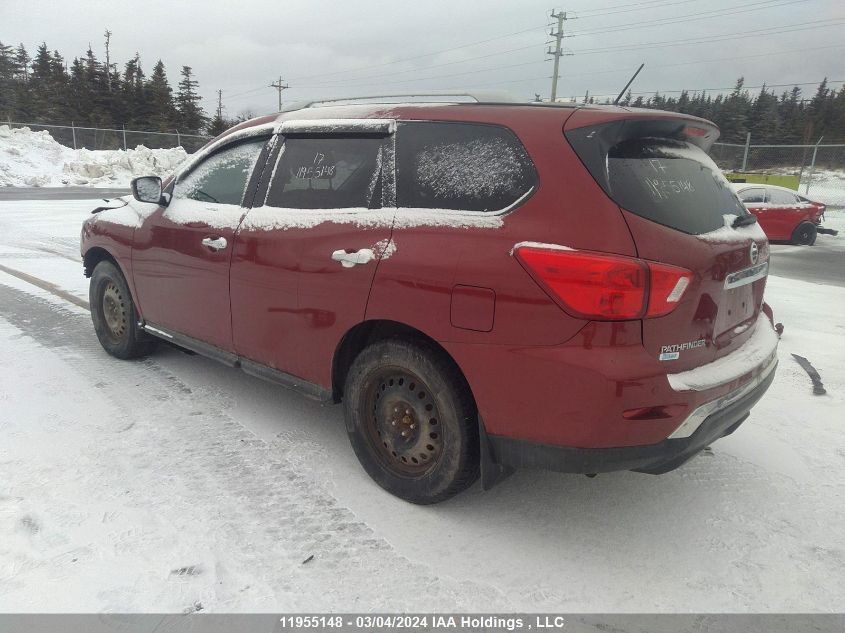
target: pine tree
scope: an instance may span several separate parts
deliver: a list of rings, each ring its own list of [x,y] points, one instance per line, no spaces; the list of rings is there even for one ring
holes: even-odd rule
[[[200,104],[201,98],[197,92],[198,83],[193,77],[191,66],[183,66],[181,72],[182,78],[179,83],[176,101],[176,107],[178,112],[179,128],[181,132],[196,134],[203,128],[207,120],[205,113]]]
[[[15,83],[16,77],[19,71],[16,58],[13,50],[11,46],[7,46],[0,42],[0,118],[5,119],[11,119],[16,108],[17,100],[17,96]]]
[[[150,124],[154,130],[163,131],[172,131],[177,123],[172,91],[167,79],[164,65],[160,59],[154,67],[152,75],[145,87],[145,99],[151,109]]]
[[[17,66],[19,69],[19,74],[18,78],[25,82],[27,82],[29,78],[29,67],[32,60],[23,43],[21,43],[17,48],[15,54],[15,58]]]

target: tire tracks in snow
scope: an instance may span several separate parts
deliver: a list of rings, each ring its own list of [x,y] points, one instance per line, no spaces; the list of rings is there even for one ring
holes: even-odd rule
[[[174,558],[168,568],[126,579],[122,586],[101,587],[99,608],[126,611],[166,605],[172,609],[202,603],[204,610],[234,610],[260,607],[283,611],[306,610],[400,611],[429,610],[433,604],[444,610],[507,609],[508,599],[494,587],[437,575],[429,566],[405,558],[299,468],[282,451],[254,436],[229,414],[234,396],[203,387],[191,388],[151,357],[136,362],[116,361],[102,352],[86,317],[0,283],[0,316],[41,345],[51,350],[109,401],[113,419],[85,421],[79,432],[94,432],[94,457],[87,461],[94,474],[85,481],[94,488],[93,494],[106,495],[97,485],[101,480],[129,488],[123,501],[153,523],[110,535],[109,542],[74,543],[79,549],[118,551],[124,556],[143,556],[149,550],[172,552]],[[170,576],[171,570],[193,566],[204,573]],[[200,531],[203,542],[186,542],[182,535]],[[155,483],[152,489],[132,485],[132,480]],[[155,599],[141,604],[138,597],[139,593]],[[310,555],[315,557],[306,567],[300,564]]]

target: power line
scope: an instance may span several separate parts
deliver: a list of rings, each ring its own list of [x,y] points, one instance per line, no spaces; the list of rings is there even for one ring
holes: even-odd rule
[[[536,49],[537,44],[530,45],[502,51],[495,52],[460,60],[432,65],[427,66],[424,70],[448,66],[463,63],[480,59],[484,59],[504,54],[530,49]],[[305,87],[328,86],[336,86],[340,83],[344,83],[363,79],[383,77],[383,74],[378,74],[368,76],[343,80],[336,80],[332,82],[315,84],[303,83],[298,85]],[[389,75],[402,74],[414,71],[405,70],[392,73]]]
[[[764,0],[756,2],[736,5],[730,8],[712,10],[696,13],[626,23],[603,28],[572,32],[567,36],[570,37],[617,32],[639,28],[643,26],[662,26],[666,25],[719,17],[776,8],[792,4],[807,2],[812,0]]]
[[[547,28],[548,24],[520,30],[461,45],[382,63],[317,75],[311,75],[299,77],[306,80],[316,78],[322,78],[374,69],[441,54]],[[677,23],[697,19],[701,16],[711,17],[746,12],[743,7],[751,7],[746,10],[751,11],[779,6],[796,2],[804,2],[810,0],[790,0],[769,6],[755,7],[753,5],[767,5],[777,0],[766,0],[762,2],[754,2],[747,4],[688,15],[677,16],[639,22],[635,24],[640,25],[652,24],[656,25]],[[612,12],[598,13],[583,16],[579,13],[571,17],[595,17],[617,13],[658,8],[666,6],[690,3],[697,0],[677,0],[668,2],[661,1],[640,2],[614,7]],[[340,84],[381,77],[382,74],[357,77],[348,77],[317,83],[303,83],[298,85],[308,87],[329,86],[333,84]],[[532,47],[524,47],[470,58],[454,62],[427,66],[426,69],[466,62],[527,49]],[[627,25],[616,25],[606,29],[595,29],[577,32],[571,35],[597,34],[634,28],[634,24]],[[259,87],[233,94],[231,98],[258,92],[264,88]],[[623,7],[629,7],[623,10],[614,11]]]
[[[674,63],[673,64],[651,65],[650,70],[676,67],[681,66],[755,58],[786,54],[811,52],[821,50],[845,48],[845,44],[838,44],[819,47],[796,49],[781,51],[772,51],[753,55],[725,57]],[[518,83],[526,83],[532,81],[546,80],[547,75],[516,79],[476,84],[476,87]],[[571,78],[590,77],[598,75],[627,73],[629,68],[621,69],[612,69],[566,75]],[[474,74],[481,71],[471,71],[463,74]],[[407,83],[416,80],[407,80],[402,83]],[[528,62],[535,65],[535,62]]]
[[[582,19],[593,17],[602,17],[608,15],[644,10],[659,9],[668,6],[683,4],[689,4],[695,2],[699,2],[699,0],[674,0],[670,1],[662,0],[654,0],[647,2],[639,2],[623,5],[617,5],[613,7],[608,7],[593,9],[588,9],[581,11],[576,10],[570,12],[576,14],[573,16]]]
[[[752,35],[763,36],[774,35],[811,29],[842,25],[845,21],[831,22],[827,20],[817,20],[808,22],[798,23],[790,27],[780,26],[732,33],[711,37],[687,38],[688,39],[654,42],[579,50],[573,51],[578,55],[635,50],[644,48],[707,43],[735,39],[746,38]]]
[[[744,38],[751,34],[758,34],[764,36],[805,30],[822,26],[836,26],[840,23],[829,23],[825,24],[826,20],[817,20],[809,22],[799,23],[797,25],[769,27],[762,29],[689,39],[654,42],[578,50],[573,51],[577,55],[582,55],[631,50],[672,45],[685,45]],[[392,76],[406,74],[419,71],[413,70],[404,70],[386,74],[382,73],[355,78],[328,82],[308,83],[299,84],[303,87],[356,87],[358,81],[369,79],[381,79]],[[502,54],[533,48],[533,45],[469,58],[461,60],[427,66],[423,71],[487,58]]]
[[[541,30],[545,30],[550,25],[546,25],[530,28],[465,44],[458,46],[395,60],[379,64],[369,65],[355,69],[336,71],[330,73],[326,73],[316,76],[321,77],[333,76],[338,74],[353,73],[362,70],[369,70],[423,58],[462,49],[521,34]],[[293,79],[306,79],[315,75],[309,75]]]

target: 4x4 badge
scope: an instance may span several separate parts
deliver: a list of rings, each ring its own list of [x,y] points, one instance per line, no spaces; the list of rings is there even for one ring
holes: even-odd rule
[[[750,260],[752,265],[756,265],[759,257],[759,248],[756,242],[752,241],[750,248]]]

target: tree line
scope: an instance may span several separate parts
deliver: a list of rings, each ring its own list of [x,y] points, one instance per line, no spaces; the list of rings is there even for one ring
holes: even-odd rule
[[[110,31],[106,31],[106,60],[99,60],[90,46],[85,54],[68,63],[57,50],[50,51],[46,43],[41,43],[31,57],[23,43],[15,47],[0,42],[0,123],[4,120],[49,124],[70,124],[101,128],[125,127],[130,129],[191,134],[205,133],[216,135],[234,123],[223,118],[219,112],[210,118],[202,107],[198,83],[190,66],[182,66],[175,91],[171,86],[163,62],[158,59],[149,76],[144,72],[138,52],[120,67],[110,59],[109,50]]]
[[[845,143],[845,86],[838,90],[829,88],[827,79],[823,80],[811,98],[804,98],[800,87],[795,86],[779,95],[764,85],[758,92],[752,93],[744,88],[744,78],[739,78],[732,92],[727,95],[683,92],[678,97],[656,94],[647,98],[640,96],[633,99],[630,91],[620,103],[624,105],[673,111],[705,118],[717,124],[721,131],[720,142],[744,143],[750,131],[753,144],[814,144],[823,136],[823,143]]]
[[[124,63],[122,69],[110,60],[109,47],[110,31],[105,32],[105,60],[99,60],[89,45],[86,54],[67,63],[59,52],[42,43],[31,57],[23,44],[14,47],[0,42],[0,119],[47,124],[68,124],[104,128],[123,126],[130,129],[170,132],[218,134],[236,122],[223,117],[220,110],[211,117],[202,109],[198,83],[190,66],[182,66],[176,90],[171,87],[162,61],[158,59],[149,76],[144,72],[139,54]],[[845,142],[845,87],[831,90],[825,78],[811,98],[804,98],[801,87],[796,86],[779,94],[764,86],[755,94],[744,88],[744,78],[739,78],[731,94],[714,94],[683,91],[678,97],[655,94],[646,98],[627,93],[621,105],[667,110],[690,114],[714,121],[721,129],[721,141],[743,143],[749,131],[755,144],[812,144],[823,136],[825,143]]]

